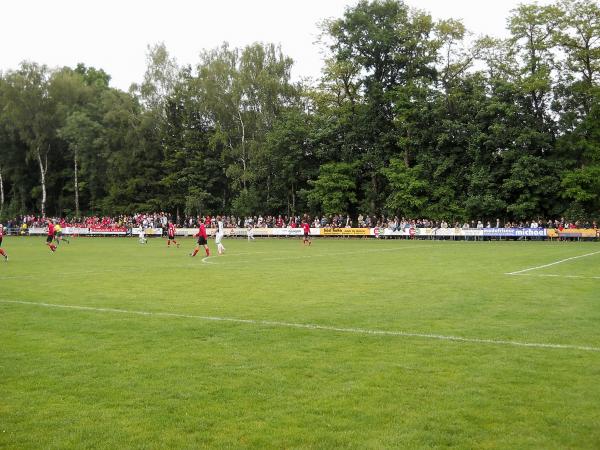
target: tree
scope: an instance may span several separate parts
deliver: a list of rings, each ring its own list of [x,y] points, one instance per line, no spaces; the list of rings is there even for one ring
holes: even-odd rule
[[[269,211],[275,212],[286,209],[288,215],[299,213],[298,202],[298,192],[307,186],[307,181],[317,170],[317,163],[310,140],[311,117],[298,107],[293,106],[282,112],[276,120],[271,131],[267,132],[265,144],[257,156],[261,159],[261,166],[266,167],[266,205]]]
[[[79,195],[80,189],[79,171],[82,151],[85,156],[99,152],[103,144],[102,137],[103,129],[101,125],[89,118],[87,114],[83,112],[77,111],[69,115],[64,126],[58,130],[58,135],[67,141],[73,156],[74,190],[75,216],[80,216],[80,210]],[[88,164],[93,163],[95,158],[86,157],[85,160]]]
[[[17,131],[21,140],[27,144],[29,157],[36,161],[39,169],[41,193],[40,208],[43,217],[46,213],[47,189],[46,181],[48,169],[48,160],[52,147],[52,143],[55,137],[56,126],[55,105],[48,92],[49,80],[49,72],[46,66],[41,66],[34,63],[23,62],[18,70],[7,74],[5,80],[7,87],[5,94],[7,120]]]
[[[166,207],[178,216],[181,211],[191,214],[198,214],[202,212],[215,212],[223,209],[225,200],[228,195],[224,178],[224,165],[217,145],[210,142],[211,137],[214,137],[214,130],[209,121],[204,104],[197,101],[199,95],[197,83],[188,73],[176,86],[166,105],[166,116],[162,133],[162,140],[164,155],[163,168],[165,174],[160,184],[167,192]]]
[[[589,0],[562,0],[560,6],[562,10],[563,18],[557,31],[554,35],[556,41],[567,54],[566,65],[569,70],[581,76],[581,81],[589,86],[598,83],[600,75],[600,7],[596,2]]]
[[[231,48],[226,44],[219,48],[202,54],[201,62],[198,67],[197,86],[198,99],[203,103],[209,124],[214,130],[215,135],[210,141],[214,149],[220,149],[227,166],[226,175],[230,182],[232,191],[245,198],[253,192],[260,192],[252,189],[268,176],[268,168],[263,165],[265,158],[258,155],[264,155],[266,135],[272,128],[279,113],[288,105],[292,103],[297,95],[296,89],[290,82],[290,68],[293,61],[282,54],[281,49],[271,44],[265,45],[256,43],[241,50]]]
[[[355,180],[356,174],[356,165],[345,163],[328,163],[320,166],[319,177],[315,180],[310,180],[309,184],[313,188],[308,192],[308,196],[309,205],[327,215],[332,214],[348,213],[357,199],[355,192],[356,186]]]
[[[511,42],[521,58],[522,62],[520,84],[523,91],[528,94],[530,106],[537,121],[539,131],[543,130],[544,124],[548,119],[549,96],[551,92],[551,77],[554,66],[554,58],[552,50],[554,45],[554,35],[562,19],[562,11],[554,5],[548,6],[542,6],[535,4],[521,5],[513,11],[509,19],[509,29],[512,35]]]
[[[176,60],[170,56],[164,43],[162,42],[152,46],[148,45],[146,58],[147,66],[143,81],[140,86],[132,86],[133,91],[138,90],[143,104],[148,110],[152,110],[157,114],[163,116],[166,100],[172,93],[180,72]]]
[[[344,85],[361,87],[362,107],[356,108],[356,101],[351,110],[353,116],[350,125],[357,142],[354,147],[362,168],[359,179],[360,195],[363,199],[363,207],[374,213],[385,203],[385,181],[381,169],[387,167],[391,158],[403,151],[398,148],[397,123],[394,114],[398,88],[409,85],[426,85],[432,82],[436,75],[434,64],[437,58],[438,41],[433,38],[434,25],[430,15],[411,9],[403,2],[394,0],[377,0],[370,2],[362,0],[355,7],[347,9],[342,18],[325,22],[325,31],[330,42],[329,47],[335,67],[345,68],[345,71],[332,72],[343,76],[352,75],[352,85],[341,79]]]
[[[402,160],[393,158],[388,168],[383,169],[384,174],[388,180],[392,192],[388,197],[385,204],[386,208],[390,213],[410,217],[415,217],[423,212],[428,199],[427,192],[428,182],[423,178],[422,167],[417,165],[409,169]]]

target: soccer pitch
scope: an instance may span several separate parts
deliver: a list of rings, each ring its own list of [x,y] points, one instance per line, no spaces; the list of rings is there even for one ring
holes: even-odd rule
[[[181,239],[181,248],[168,248],[163,239],[150,239],[146,246],[131,238],[79,238],[51,253],[40,238],[6,237],[3,245],[11,260],[0,265],[0,448],[324,448],[600,448],[600,245],[596,243],[554,242],[464,242],[343,239],[318,239],[305,248],[298,239],[223,240],[228,252],[223,256],[189,258],[193,239]]]

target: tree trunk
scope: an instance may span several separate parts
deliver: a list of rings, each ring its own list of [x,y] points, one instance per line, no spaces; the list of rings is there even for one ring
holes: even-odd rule
[[[38,161],[40,170],[41,180],[42,194],[41,209],[41,213],[42,217],[45,217],[46,192],[46,183],[47,161],[47,153],[45,156],[45,167],[43,162],[39,146],[37,148],[36,154]]]
[[[4,190],[3,183],[2,172],[0,168],[0,216],[2,215],[3,211],[5,198],[4,197]]]
[[[295,189],[294,182],[292,182],[291,197],[292,195],[292,212],[295,216],[296,212],[296,202]]]
[[[378,189],[379,189],[377,177],[375,173],[373,173],[372,176],[372,187],[374,195],[371,201],[371,209],[374,213],[376,210],[376,201],[378,194]]]
[[[78,181],[78,153],[77,149],[75,149],[74,156],[74,179],[75,201],[75,213],[76,217],[79,217],[79,202]]]
[[[243,167],[243,171],[242,180],[243,189],[245,192],[247,187],[246,184],[246,169],[247,171],[246,163],[245,140],[245,128],[241,115],[240,111],[238,111],[238,118],[240,122],[241,126],[242,135],[241,136],[241,143],[242,155],[241,159]]]

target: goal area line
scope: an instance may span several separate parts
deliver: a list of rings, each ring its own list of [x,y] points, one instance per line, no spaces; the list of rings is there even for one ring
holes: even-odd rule
[[[546,274],[524,273],[520,273],[518,274],[507,274],[505,275],[518,276],[527,276],[536,277],[559,278],[582,279],[596,279],[600,280],[600,276],[573,275],[551,274]]]
[[[595,252],[593,252],[581,255],[571,257],[563,259],[549,263],[537,266],[531,267],[516,271],[505,273],[505,275],[531,275],[525,273],[528,272],[553,266],[564,263],[570,261],[595,255],[600,254],[600,250]],[[600,278],[600,277],[594,277],[572,276],[564,276],[570,278]],[[555,276],[559,277],[560,275],[548,275],[551,276]],[[542,276],[541,274],[536,276]]]

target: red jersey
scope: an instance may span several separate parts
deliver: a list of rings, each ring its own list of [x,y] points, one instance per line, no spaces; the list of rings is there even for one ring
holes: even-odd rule
[[[174,224],[169,224],[168,229],[168,233],[170,236],[174,236],[176,231]]]
[[[48,226],[48,236],[54,236],[54,224],[52,223],[51,222]]]
[[[207,239],[207,235],[204,223],[201,223],[199,227],[199,230],[195,237],[199,237],[201,236]]]
[[[310,232],[310,225],[307,223],[303,223],[302,226],[303,229],[305,234],[309,234]]]
[[[3,232],[4,230],[3,226],[0,225],[0,238],[4,237],[3,236]]]

